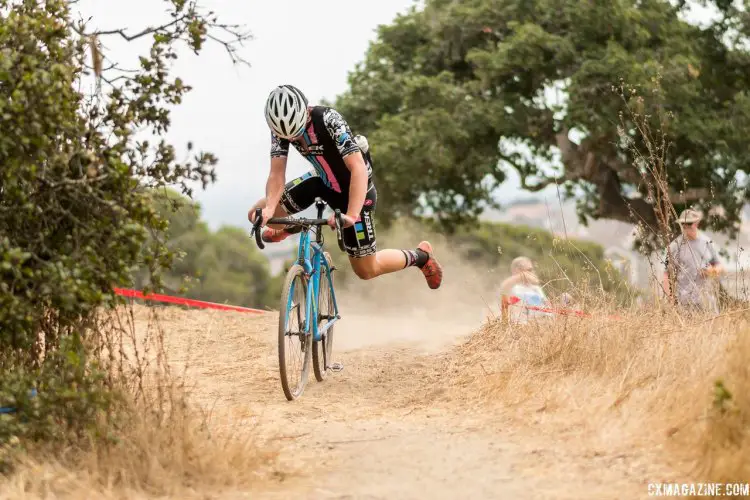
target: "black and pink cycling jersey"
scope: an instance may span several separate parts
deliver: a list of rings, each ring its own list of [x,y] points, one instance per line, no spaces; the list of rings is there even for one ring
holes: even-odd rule
[[[355,141],[349,126],[340,113],[330,107],[320,106],[311,106],[308,110],[311,120],[301,137],[292,141],[279,138],[272,133],[271,157],[288,157],[290,141],[301,155],[311,163],[317,176],[321,178],[326,186],[337,193],[348,194],[351,174],[344,161],[345,156],[361,151]],[[367,167],[369,184],[372,177],[372,166],[368,154],[362,154]]]

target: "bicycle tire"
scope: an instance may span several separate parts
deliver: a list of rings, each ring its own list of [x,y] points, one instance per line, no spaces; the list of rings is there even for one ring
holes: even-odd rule
[[[297,399],[303,394],[309,375],[309,367],[311,358],[312,342],[312,333],[306,334],[302,333],[306,326],[307,296],[307,288],[309,284],[301,265],[295,264],[288,271],[282,291],[279,324],[278,348],[279,360],[279,371],[282,388],[287,400],[291,401]],[[299,339],[298,347],[302,354],[300,372],[296,385],[292,386],[287,368],[287,361],[294,356],[295,344],[292,337]],[[294,335],[287,335],[290,319],[296,318],[298,333]],[[294,307],[294,299],[302,297]],[[294,294],[290,300],[290,294]],[[289,304],[293,304],[290,310]]]
[[[333,341],[333,335],[334,325],[325,332],[320,340],[313,340],[312,356],[314,376],[318,382],[323,382],[330,371]],[[318,297],[318,326],[320,329],[321,323],[321,316],[324,314],[329,317],[335,313],[330,287],[323,268],[321,267],[321,276],[320,287]],[[329,265],[330,270],[333,266],[331,257],[328,252],[324,252],[325,257]],[[333,283],[334,277],[331,271],[331,283]]]

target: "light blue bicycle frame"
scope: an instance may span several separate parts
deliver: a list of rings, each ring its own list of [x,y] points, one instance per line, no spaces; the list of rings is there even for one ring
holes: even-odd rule
[[[306,230],[301,232],[299,242],[297,263],[303,267],[305,273],[309,278],[306,296],[305,327],[304,335],[308,335],[313,331],[313,341],[320,341],[323,334],[337,322],[340,318],[329,265],[324,256],[322,245],[316,241],[310,241],[310,231]],[[331,292],[331,297],[334,307],[334,316],[323,328],[319,330],[318,315],[318,299],[322,272],[325,272],[326,280]],[[293,283],[288,297],[286,318],[288,323],[294,295],[294,283]],[[321,231],[320,226],[315,231]],[[287,324],[284,329],[289,329]]]

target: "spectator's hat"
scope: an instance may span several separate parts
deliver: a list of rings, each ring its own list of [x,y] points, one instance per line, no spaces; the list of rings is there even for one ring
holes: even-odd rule
[[[685,209],[679,216],[677,223],[680,224],[691,224],[702,220],[702,216],[701,212],[691,209]]]

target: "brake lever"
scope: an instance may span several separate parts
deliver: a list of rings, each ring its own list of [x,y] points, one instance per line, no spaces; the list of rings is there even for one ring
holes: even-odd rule
[[[256,213],[255,221],[253,224],[253,229],[250,233],[255,236],[256,243],[262,251],[265,247],[264,243],[262,242],[260,229],[262,225],[262,208],[256,208]]]
[[[342,252],[346,252],[343,240],[343,220],[341,212],[339,209],[336,209],[334,213],[335,215],[335,221],[337,238],[337,242],[339,247]]]

